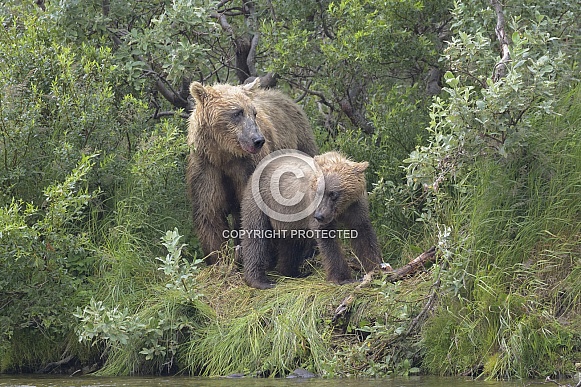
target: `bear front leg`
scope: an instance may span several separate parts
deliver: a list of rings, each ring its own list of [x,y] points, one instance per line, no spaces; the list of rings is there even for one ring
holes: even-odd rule
[[[349,240],[356,255],[362,264],[366,272],[368,272],[379,267],[383,259],[375,231],[373,228],[369,215],[368,204],[366,200],[362,198],[358,201],[349,207],[342,217],[341,222],[351,233],[355,237]]]
[[[335,283],[341,285],[352,281],[351,273],[346,261],[338,238],[325,237],[316,239],[320,251],[323,267],[326,273],[327,280]],[[325,227],[329,231],[336,230],[335,222],[332,222],[332,225]]]
[[[188,192],[192,206],[194,230],[203,250],[207,264],[213,264],[217,262],[222,245],[227,240],[229,228],[227,217],[231,206],[229,202],[226,187],[224,187],[222,174],[217,168],[200,160],[194,155],[190,155],[188,162],[187,179]]]
[[[273,283],[269,281],[266,275],[266,269],[272,266],[272,259],[273,255],[272,240],[262,237],[265,231],[271,229],[270,223],[268,218],[257,206],[250,193],[244,200],[242,204],[242,229],[244,234],[241,239],[241,251],[245,280],[249,286],[259,289],[266,289],[274,287]]]

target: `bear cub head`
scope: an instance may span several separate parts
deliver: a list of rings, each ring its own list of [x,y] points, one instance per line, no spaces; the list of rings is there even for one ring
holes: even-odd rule
[[[192,82],[190,86],[190,92],[195,102],[195,109],[190,119],[194,125],[195,130],[189,135],[188,142],[197,146],[205,146],[211,149],[224,148],[231,154],[241,156],[259,153],[265,144],[266,140],[257,122],[258,112],[252,100],[253,92],[261,86],[258,77],[254,82],[240,86],[234,86],[223,84],[212,86],[205,86],[198,82]]]
[[[368,162],[353,162],[337,152],[328,152],[314,157],[314,161],[318,169],[317,180],[324,179],[324,193],[321,201],[316,208],[313,215],[320,227],[327,225],[334,220],[340,215],[352,204],[366,194],[366,182],[364,173],[368,166]]]

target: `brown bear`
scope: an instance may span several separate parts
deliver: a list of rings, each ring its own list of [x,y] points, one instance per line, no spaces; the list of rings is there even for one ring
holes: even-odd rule
[[[246,189],[242,205],[241,251],[246,282],[251,286],[260,289],[272,288],[273,284],[267,279],[266,270],[275,267],[284,276],[298,276],[301,263],[311,250],[314,240],[318,246],[327,280],[339,284],[350,282],[352,277],[340,244],[340,237],[349,239],[356,255],[367,272],[379,266],[382,258],[376,235],[370,221],[364,172],[368,166],[368,162],[353,162],[335,151],[312,157],[295,152],[278,151],[268,156],[258,165]]]
[[[189,117],[188,144],[191,148],[186,175],[189,196],[192,204],[194,228],[208,264],[216,263],[221,246],[229,237],[228,218],[231,214],[234,230],[240,229],[240,203],[245,185],[257,165],[263,157],[275,150],[288,148],[300,150],[312,156],[319,152],[308,120],[301,108],[291,99],[280,91],[260,88],[258,79],[251,83],[240,86],[217,84],[213,86],[205,86],[198,82],[193,82],[190,86],[190,92],[195,102],[195,108]]]

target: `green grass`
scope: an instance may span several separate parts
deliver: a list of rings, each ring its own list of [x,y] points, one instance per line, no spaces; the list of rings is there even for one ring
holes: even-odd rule
[[[472,190],[450,206],[451,222],[454,231],[455,252],[446,280],[458,284],[457,288],[443,299],[437,312],[424,328],[424,334],[426,352],[424,366],[426,372],[440,374],[470,374],[487,378],[533,377],[572,374],[574,362],[581,358],[581,326],[577,316],[580,310],[581,234],[581,133],[573,128],[581,127],[581,88],[577,87],[561,103],[561,116],[539,122],[534,136],[518,158],[510,160],[485,160],[472,167]]]

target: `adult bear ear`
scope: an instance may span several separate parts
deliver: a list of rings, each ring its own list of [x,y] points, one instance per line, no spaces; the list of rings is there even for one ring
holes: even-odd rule
[[[369,164],[367,161],[363,161],[365,162],[360,162],[354,163],[353,168],[354,172],[358,173],[362,173],[368,168]]]
[[[247,91],[251,91],[260,88],[260,79],[261,78],[257,77],[251,82],[247,83],[242,86],[243,89]]]
[[[208,98],[209,94],[210,94],[208,89],[201,84],[200,82],[195,81],[190,84],[190,93],[194,99],[196,103],[196,104],[201,103]]]

